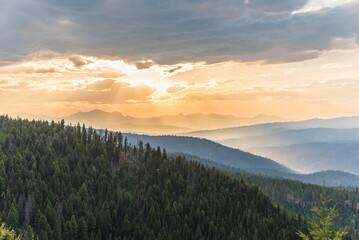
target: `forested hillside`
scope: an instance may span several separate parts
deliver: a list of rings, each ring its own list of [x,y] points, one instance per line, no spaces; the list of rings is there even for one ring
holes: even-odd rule
[[[259,187],[264,193],[268,194],[274,203],[277,203],[294,213],[305,215],[312,215],[311,209],[315,206],[320,206],[320,194],[324,192],[322,186],[303,183],[296,181],[280,179],[275,179],[264,177],[238,173],[232,175],[236,178],[241,179],[248,183]],[[351,230],[350,233],[352,239],[359,239],[359,235],[357,231],[359,230],[359,188],[326,188],[326,192],[332,200],[331,206],[335,206],[338,211],[339,216],[334,219],[336,224],[343,227],[348,226],[357,230],[355,231]]]
[[[256,188],[214,169],[208,169],[198,163],[185,161],[183,158],[169,159],[165,151],[139,143],[139,148],[128,146],[127,140],[122,138],[121,133],[106,133],[102,137],[90,128],[65,126],[64,122],[59,123],[37,122],[18,119],[13,120],[1,115],[0,120],[0,201],[1,219],[14,228],[27,239],[208,239],[299,239],[296,234],[297,229],[305,231],[307,224],[298,216],[292,215],[281,208],[272,204],[269,198]]]
[[[294,171],[270,159],[254,155],[253,154],[236,149],[230,148],[209,140],[191,137],[167,136],[159,136],[141,135],[125,133],[124,136],[126,136],[129,142],[136,146],[139,141],[148,142],[152,145],[164,147],[169,152],[178,152],[192,155],[209,160],[214,162],[232,167],[250,170],[255,169],[258,171],[272,170],[285,173],[293,173]]]

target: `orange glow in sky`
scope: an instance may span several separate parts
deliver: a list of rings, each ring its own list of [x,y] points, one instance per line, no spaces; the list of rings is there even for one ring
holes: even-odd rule
[[[39,1],[13,0],[0,3],[0,114],[20,115],[26,113],[56,117],[63,117],[77,112],[98,109],[109,112],[116,111],[136,117],[200,113],[230,114],[240,117],[252,117],[263,114],[291,120],[359,115],[359,0],[244,0],[228,1],[214,0],[192,1],[172,1],[158,0],[149,5],[141,1],[134,4],[133,0],[109,1],[97,0],[75,1]]]
[[[76,55],[60,55],[45,59],[38,58],[0,67],[0,88],[1,112],[13,114],[24,112],[60,117],[80,111],[89,111],[95,109],[101,109],[105,111],[119,111],[126,115],[141,117],[148,117],[161,115],[186,114],[202,112],[207,113],[230,114],[241,117],[248,117],[260,114],[276,115],[283,118],[300,119],[315,117],[330,117],[350,115],[359,115],[359,48],[354,44],[351,48],[327,52],[315,59],[293,63],[266,64],[259,62],[244,63],[232,61],[210,64],[199,62],[168,65],[159,65],[150,60],[143,61],[141,66],[118,59]]]

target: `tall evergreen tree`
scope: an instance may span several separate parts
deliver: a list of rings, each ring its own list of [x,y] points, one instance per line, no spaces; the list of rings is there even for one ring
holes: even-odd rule
[[[321,199],[321,208],[315,207],[311,210],[317,215],[313,217],[310,223],[311,227],[310,228],[309,235],[305,234],[298,230],[298,235],[305,240],[311,240],[309,239],[318,240],[342,240],[348,233],[346,229],[334,229],[333,219],[337,216],[337,212],[335,207],[328,207],[328,205],[332,200],[326,195],[325,190],[324,186],[324,193],[320,195]]]

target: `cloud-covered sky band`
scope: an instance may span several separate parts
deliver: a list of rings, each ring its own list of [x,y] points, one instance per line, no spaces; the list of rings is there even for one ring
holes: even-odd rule
[[[141,109],[144,115],[158,115],[164,113],[216,112],[225,114],[232,113],[239,116],[249,116],[261,113],[281,115],[285,117],[298,118],[311,117],[317,115],[324,116],[359,114],[353,103],[359,101],[356,92],[358,85],[358,65],[359,1],[329,0],[197,0],[193,1],[151,0],[80,0],[76,1],[34,0],[0,1],[0,99],[4,104],[0,108],[3,112],[16,111],[47,112],[55,114],[52,108],[61,106],[64,113],[100,108],[106,110],[117,110],[134,115]],[[297,108],[297,114],[290,109]]]

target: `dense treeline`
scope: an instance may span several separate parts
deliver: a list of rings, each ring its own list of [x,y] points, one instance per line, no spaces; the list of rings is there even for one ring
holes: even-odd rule
[[[323,191],[323,177],[320,172],[317,175],[317,182],[321,182],[321,185],[309,184],[294,180],[280,178],[280,173],[286,177],[289,175],[278,172],[268,172],[271,176],[275,175],[274,178],[263,175],[266,171],[257,171],[257,174],[236,168],[231,168],[227,166],[216,163],[190,155],[185,154],[186,158],[199,162],[208,167],[214,167],[223,171],[234,177],[252,185],[259,187],[261,191],[268,195],[275,204],[279,204],[286,209],[295,214],[307,215],[311,217],[313,215],[312,208],[320,205],[321,200],[320,195]],[[349,227],[350,233],[353,237],[350,239],[359,239],[359,188],[349,187],[326,187],[326,190],[332,200],[330,207],[335,206],[340,215],[333,219],[336,225],[343,227]],[[338,178],[337,182],[341,182],[341,171],[338,175],[336,171],[329,171],[326,173]],[[171,156],[177,156],[181,153],[175,153]]]
[[[314,206],[320,206],[320,195],[323,191],[323,187],[317,185],[302,183],[297,181],[281,179],[275,179],[271,178],[240,173],[232,173],[236,178],[241,179],[250,184],[257,186],[265,193],[270,196],[273,202],[279,204],[291,212],[298,214],[311,216],[313,214],[311,210]],[[356,188],[326,188],[326,192],[332,200],[329,206],[334,207],[338,210],[338,215],[333,221],[339,226],[349,226],[349,235],[350,239],[359,239],[359,234],[357,230],[359,230],[359,190]]]
[[[5,116],[0,116],[0,203],[1,219],[21,233],[25,239],[202,239],[299,239],[296,234],[297,229],[305,231],[307,224],[300,216],[292,215],[271,203],[270,198],[261,193],[257,187],[250,186],[215,169],[208,169],[198,163],[185,161],[181,156],[170,160],[165,151],[161,151],[141,142],[136,146],[131,147],[121,133],[106,132],[101,136],[90,128],[83,126],[65,126],[64,122],[60,123],[9,119]]]
[[[192,137],[182,136],[173,136],[167,135],[157,136],[143,135],[126,133],[123,135],[127,137],[129,142],[136,145],[138,140],[142,140],[144,142],[148,142],[155,146],[160,146],[168,150],[168,152],[176,153],[184,153],[211,161],[219,164],[223,164],[231,168],[250,169],[264,169],[290,173],[292,171],[286,167],[270,159],[254,155],[250,153],[242,151],[238,149],[230,148],[209,140]]]

